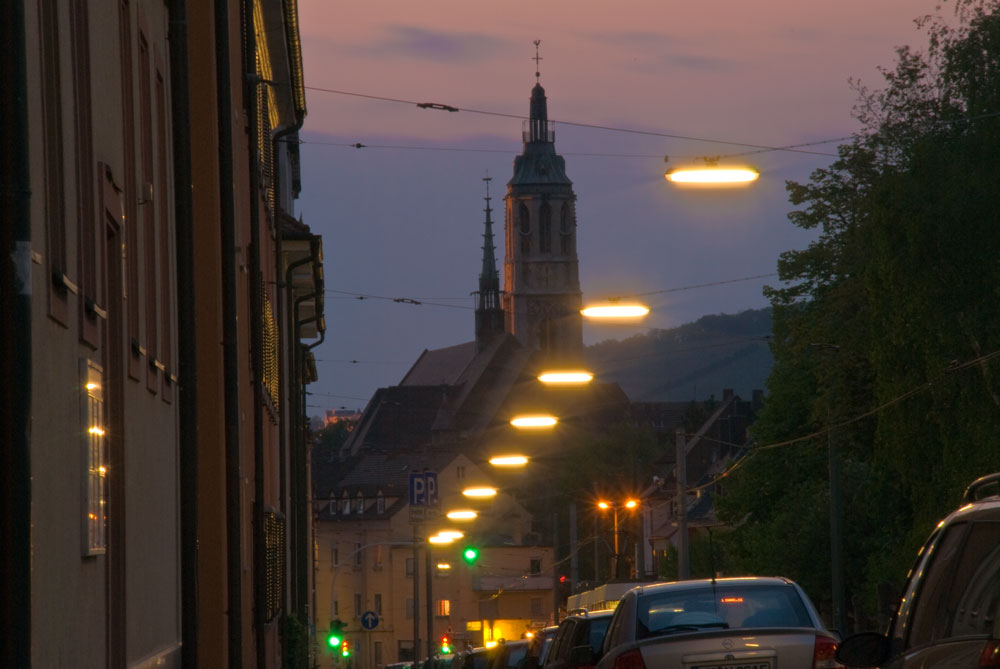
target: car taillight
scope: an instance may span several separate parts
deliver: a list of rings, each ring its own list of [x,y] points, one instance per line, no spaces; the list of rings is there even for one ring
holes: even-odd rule
[[[979,662],[977,666],[981,668],[1000,668],[1000,641],[992,640],[986,643],[980,656]]]
[[[817,635],[815,638],[813,664],[813,669],[839,669],[845,666],[836,661],[835,654],[837,647],[837,642],[834,638],[823,635]]]
[[[633,649],[617,657],[614,662],[613,669],[645,669],[645,664],[643,660],[641,652],[637,649]]]

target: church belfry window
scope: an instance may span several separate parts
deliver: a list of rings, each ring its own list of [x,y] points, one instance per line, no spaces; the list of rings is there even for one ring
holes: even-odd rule
[[[355,509],[355,513],[359,514],[359,515],[364,513],[364,500],[363,493],[359,490],[356,496]]]
[[[521,239],[520,242],[520,249],[522,253],[530,253],[531,249],[530,238],[531,233],[530,220],[530,215],[527,207],[524,203],[520,203],[519,207],[518,220],[519,231]]]
[[[552,207],[548,202],[544,202],[541,206],[539,220],[539,251],[543,253],[551,253],[551,239]]]
[[[376,512],[379,514],[385,514],[385,500],[383,492],[381,489],[378,489],[376,497]]]
[[[571,250],[572,222],[570,216],[570,206],[567,201],[562,204],[560,215],[560,250],[562,254],[569,254]]]
[[[349,515],[351,512],[351,502],[347,491],[345,489],[342,494],[342,515]]]

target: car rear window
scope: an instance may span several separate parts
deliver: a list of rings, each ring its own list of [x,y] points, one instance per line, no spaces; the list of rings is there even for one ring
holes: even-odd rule
[[[813,623],[797,591],[791,585],[746,585],[740,584],[653,593],[640,597],[637,603],[637,639],[693,629],[771,627],[814,627]]]
[[[590,624],[588,638],[588,643],[595,652],[599,652],[601,648],[605,634],[611,621],[611,615],[591,619]]]

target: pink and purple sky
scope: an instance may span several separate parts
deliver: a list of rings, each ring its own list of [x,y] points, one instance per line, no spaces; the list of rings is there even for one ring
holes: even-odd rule
[[[580,277],[585,301],[654,291],[645,327],[670,328],[707,315],[768,306],[760,291],[774,276],[681,291],[674,289],[774,273],[780,252],[806,246],[813,236],[790,225],[785,180],[807,181],[811,172],[830,163],[831,156],[773,150],[743,157],[762,172],[754,187],[727,192],[680,191],[663,180],[664,169],[697,157],[738,154],[752,149],[716,142],[662,137],[654,133],[775,147],[846,137],[859,128],[850,111],[858,98],[849,80],[881,88],[880,67],[892,68],[897,46],[924,47],[925,37],[913,20],[931,12],[951,17],[951,2],[937,11],[938,0],[724,0],[512,1],[494,4],[455,0],[342,2],[301,0],[299,5],[308,109],[301,145],[303,186],[297,213],[324,239],[327,337],[315,351],[320,380],[310,386],[309,414],[335,407],[362,408],[377,387],[395,385],[424,349],[441,348],[473,339],[473,303],[482,257],[484,176],[490,175],[498,263],[503,263],[503,197],[515,155],[521,151],[521,124],[535,80],[534,40],[540,40],[540,70],[559,153],[564,155],[577,198]],[[637,331],[586,325],[586,343],[628,336]],[[417,107],[413,102],[446,104],[464,110],[457,113]],[[808,151],[834,155],[837,141],[808,147]]]

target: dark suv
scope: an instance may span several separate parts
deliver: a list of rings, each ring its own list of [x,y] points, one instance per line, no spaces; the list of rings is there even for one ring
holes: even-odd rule
[[[898,609],[890,623],[888,634],[864,633],[847,638],[836,651],[837,660],[851,667],[883,667],[887,669],[908,669],[920,667],[1000,667],[1000,512],[1000,473],[978,478],[965,490],[962,506],[941,522],[926,542],[911,573]]]
[[[561,621],[544,664],[544,669],[581,669],[594,666],[599,658],[603,640],[613,614],[613,610],[589,612],[581,610],[568,616]]]

